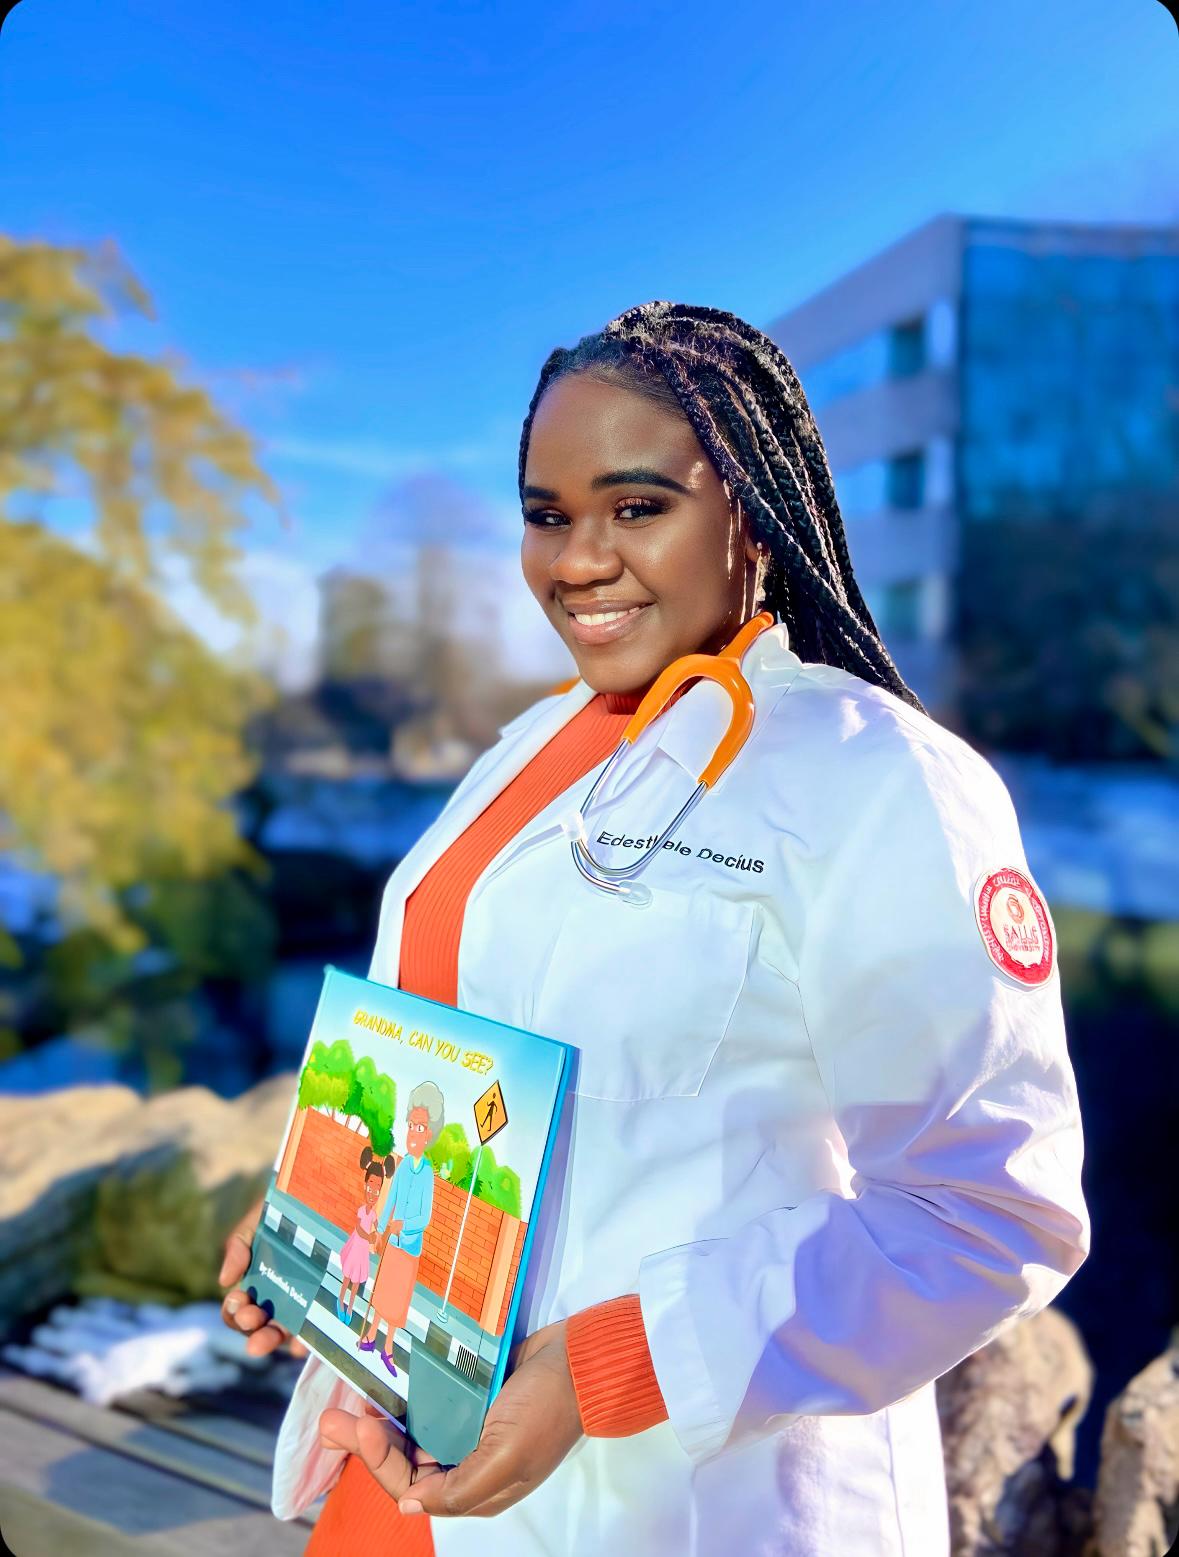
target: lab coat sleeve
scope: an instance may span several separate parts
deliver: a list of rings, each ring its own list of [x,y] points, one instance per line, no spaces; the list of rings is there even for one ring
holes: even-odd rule
[[[991,963],[974,919],[973,885],[981,873],[1008,866],[1027,871],[1013,808],[1002,781],[965,746],[961,753],[912,749],[844,826],[842,839],[813,860],[796,988],[818,1070],[854,1173],[848,1197],[827,1191],[776,1209],[722,1237],[660,1251],[641,1262],[639,1290],[654,1365],[678,1439],[695,1460],[773,1430],[799,1414],[869,1414],[900,1400],[952,1367],[1011,1322],[1048,1304],[1088,1253],[1089,1223],[1080,1185],[1082,1141],[1075,1085],[1066,1049],[1058,975],[1036,988],[1017,985]]]

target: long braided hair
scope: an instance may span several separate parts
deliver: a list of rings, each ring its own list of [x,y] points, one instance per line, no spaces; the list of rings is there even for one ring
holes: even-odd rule
[[[746,513],[753,538],[769,549],[764,605],[787,625],[791,646],[801,659],[839,667],[886,689],[922,712],[924,707],[903,679],[884,645],[854,576],[825,450],[798,378],[783,351],[766,335],[724,310],[654,300],[629,309],[570,349],[557,347],[545,361],[522,428],[518,476],[521,495],[533,417],[546,391],[560,376],[582,373],[629,388],[685,416],[730,496]]]

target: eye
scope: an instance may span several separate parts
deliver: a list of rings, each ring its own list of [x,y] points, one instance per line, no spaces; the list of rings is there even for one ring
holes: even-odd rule
[[[630,525],[663,513],[667,507],[662,501],[637,497],[624,500],[615,505],[614,518]],[[542,509],[521,509],[525,523],[540,529],[555,529],[569,526],[568,517],[556,510]]]
[[[665,505],[659,501],[643,498],[635,498],[623,501],[615,510],[615,517],[628,522],[633,522],[665,512]]]

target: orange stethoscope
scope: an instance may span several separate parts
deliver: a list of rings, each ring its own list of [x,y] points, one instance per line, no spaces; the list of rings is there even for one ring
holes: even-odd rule
[[[754,724],[754,700],[752,691],[739,666],[746,650],[776,619],[764,610],[749,620],[719,654],[692,653],[675,660],[659,674],[627,724],[619,744],[599,774],[576,814],[576,835],[570,844],[577,868],[586,880],[607,892],[631,899],[638,906],[650,901],[650,893],[644,888],[626,884],[664,847],[706,791],[716,783],[743,747]],[[603,783],[642,732],[663,712],[673,695],[688,681],[697,679],[711,680],[726,692],[732,703],[730,721],[711,758],[699,775],[695,789],[660,835],[636,859],[624,865],[605,865],[594,859],[586,840],[584,819]]]

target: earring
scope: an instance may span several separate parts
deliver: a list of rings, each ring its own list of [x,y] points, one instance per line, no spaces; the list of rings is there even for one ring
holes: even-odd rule
[[[768,551],[762,544],[757,547],[758,553],[757,569],[755,575],[755,586],[753,606],[755,612],[761,609],[766,597],[766,575],[768,571]]]

